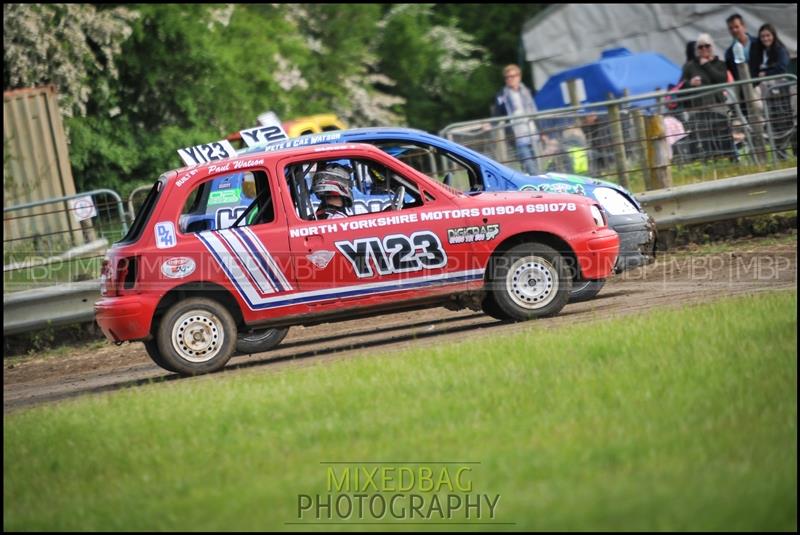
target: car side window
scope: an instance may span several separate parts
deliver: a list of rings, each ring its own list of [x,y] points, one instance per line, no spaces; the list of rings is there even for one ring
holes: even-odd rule
[[[431,145],[404,141],[382,141],[375,144],[382,150],[431,178],[463,192],[476,191],[482,190],[482,182],[478,172],[471,165],[452,153]]]
[[[196,186],[191,192],[184,205],[179,221],[180,230],[184,233],[192,233],[229,228],[245,213],[238,226],[242,226],[272,222],[275,217],[272,199],[266,174],[262,171],[244,171],[216,176]]]
[[[319,218],[317,212],[322,201],[314,191],[314,176],[321,170],[331,165],[340,166],[348,171],[351,200],[343,211],[349,216],[357,216],[362,214],[405,209],[423,205],[423,194],[427,201],[432,200],[431,194],[420,190],[414,181],[402,176],[386,166],[368,159],[332,159],[297,162],[286,167],[285,174],[297,216],[304,220],[314,220]]]

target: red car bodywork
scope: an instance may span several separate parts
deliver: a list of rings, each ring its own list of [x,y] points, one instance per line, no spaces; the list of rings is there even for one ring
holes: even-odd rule
[[[102,278],[104,296],[95,305],[96,321],[111,341],[150,340],[160,303],[169,295],[184,289],[225,291],[229,302],[238,306],[240,327],[298,325],[406,308],[439,305],[483,292],[487,264],[491,256],[522,236],[552,244],[576,259],[584,279],[601,279],[610,275],[618,254],[619,236],[605,225],[597,225],[589,209],[595,202],[583,196],[526,192],[463,194],[432,180],[371,145],[349,144],[308,147],[249,155],[172,171],[160,177],[161,190],[137,240],[115,244],[108,252]],[[298,218],[284,173],[286,167],[296,162],[341,157],[370,159],[415,183],[424,194],[423,206],[322,221],[308,221]],[[187,234],[179,231],[179,219],[190,192],[200,183],[234,169],[266,172],[274,206],[274,220],[265,224]],[[409,261],[398,263],[409,267],[397,273],[382,269],[380,258],[370,255],[370,247],[396,247]],[[173,224],[176,238],[171,246],[158,248],[155,224]],[[359,266],[345,253],[361,248],[366,252],[367,264]],[[479,233],[482,241],[470,240],[461,236]]]

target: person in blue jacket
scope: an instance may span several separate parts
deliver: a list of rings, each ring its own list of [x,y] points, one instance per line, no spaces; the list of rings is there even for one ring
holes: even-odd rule
[[[734,80],[739,80],[739,73],[735,60],[734,47],[741,47],[745,62],[749,62],[751,55],[751,50],[753,45],[758,42],[758,38],[749,34],[746,29],[742,16],[738,13],[734,13],[726,19],[729,33],[734,40],[730,46],[726,49],[725,56],[725,61],[727,69],[733,76]],[[750,74],[753,78],[757,74],[751,70]]]
[[[789,54],[787,49],[778,37],[777,32],[772,24],[766,23],[759,28],[759,39],[752,45],[749,63],[751,75],[754,78],[787,73],[789,61]]]
[[[769,117],[771,125],[771,135],[774,136],[778,157],[784,159],[788,157],[786,142],[790,141],[787,137],[793,126],[793,118],[789,87],[778,80],[759,83],[762,97],[769,108]],[[788,50],[778,37],[776,30],[772,24],[766,23],[759,30],[759,40],[752,46],[750,60],[750,69],[752,77],[756,79],[774,75],[785,74],[788,68],[789,60]],[[792,146],[796,148],[796,133]]]
[[[503,70],[505,85],[497,94],[492,109],[492,116],[502,116],[529,115],[537,111],[531,92],[521,81],[521,70],[515,63],[506,66]],[[524,171],[531,176],[539,173],[537,162],[536,147],[538,140],[535,123],[530,119],[518,119],[511,122],[510,130],[513,134],[516,149],[517,159],[522,163]]]

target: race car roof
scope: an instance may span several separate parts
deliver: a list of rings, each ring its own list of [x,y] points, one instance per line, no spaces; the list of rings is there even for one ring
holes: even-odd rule
[[[289,147],[267,152],[251,153],[241,153],[232,158],[221,159],[203,163],[174,169],[165,173],[171,179],[179,176],[183,177],[190,173],[194,176],[206,175],[216,171],[223,166],[234,164],[230,171],[234,171],[255,164],[258,160],[271,159],[280,159],[304,153],[310,157],[323,157],[322,153],[356,149],[363,152],[386,156],[386,153],[374,146],[366,143],[344,142],[342,143],[330,143],[322,146],[316,145],[308,145],[297,147]]]

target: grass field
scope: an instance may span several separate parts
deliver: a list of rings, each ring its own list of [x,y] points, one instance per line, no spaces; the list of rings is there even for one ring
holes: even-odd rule
[[[155,384],[11,414],[4,421],[4,530],[174,530],[393,529],[389,526],[342,524],[296,526],[298,494],[326,494],[326,461],[419,462],[471,462],[473,492],[500,495],[492,525],[405,525],[415,529],[793,530],[797,528],[797,398],[796,291],[724,300],[690,308],[549,329],[535,323],[520,333],[473,338],[462,343],[285,368],[276,373],[224,373],[199,379]]]

